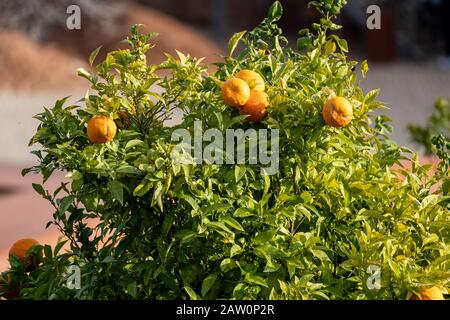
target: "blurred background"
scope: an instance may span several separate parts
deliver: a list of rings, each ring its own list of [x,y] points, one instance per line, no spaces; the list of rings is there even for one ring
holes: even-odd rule
[[[160,35],[156,40],[156,48],[150,51],[149,58],[156,63],[164,59],[164,52],[173,53],[177,50],[200,57],[206,57],[207,62],[218,61],[225,51],[227,40],[233,33],[255,27],[265,16],[272,0],[138,0],[134,1],[80,0],[0,0],[0,106],[2,113],[0,117],[0,272],[7,267],[7,248],[16,240],[23,237],[33,237],[44,243],[55,243],[55,230],[43,230],[53,213],[47,202],[35,195],[30,182],[41,182],[37,176],[20,177],[20,168],[34,164],[28,143],[38,124],[31,118],[45,106],[52,106],[56,99],[70,95],[75,103],[88,89],[88,83],[76,77],[76,68],[86,67],[90,52],[102,44],[104,53],[117,47],[119,41],[126,37],[132,24],[143,23],[147,31],[157,31]],[[339,33],[349,40],[351,58],[369,61],[370,71],[361,84],[365,91],[381,88],[380,98],[390,109],[383,112],[392,118],[395,130],[393,139],[402,145],[413,146],[406,131],[409,123],[423,124],[431,113],[436,97],[450,97],[450,0],[350,0],[338,22],[345,27]],[[282,0],[284,11],[281,26],[294,46],[298,30],[309,26],[320,18],[315,11],[307,8],[307,0]],[[370,30],[366,27],[368,6],[375,4],[381,8],[381,30]],[[67,8],[74,4],[80,7],[80,29],[69,30],[65,22],[74,12]],[[55,176],[47,184],[50,189],[58,184],[63,175]]]

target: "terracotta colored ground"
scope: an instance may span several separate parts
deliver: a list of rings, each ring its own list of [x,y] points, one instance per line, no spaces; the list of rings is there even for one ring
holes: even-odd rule
[[[64,88],[71,89],[85,85],[86,81],[76,76],[76,69],[79,67],[86,67],[85,63],[80,59],[68,55],[63,51],[54,45],[38,45],[21,33],[12,31],[0,33],[0,87],[4,89],[21,90],[35,90],[45,88],[52,88],[58,90]]]
[[[78,77],[75,70],[79,67],[89,68],[87,63],[90,52],[101,45],[103,49],[99,55],[99,59],[107,52],[118,48],[120,41],[129,36],[131,25],[138,23],[144,25],[142,32],[156,32],[160,34],[153,42],[157,45],[149,53],[150,63],[158,63],[165,59],[164,53],[176,54],[175,50],[198,57],[208,57],[208,61],[218,61],[221,50],[214,42],[201,34],[195,29],[184,24],[169,16],[154,10],[133,3],[118,19],[114,30],[101,30],[96,26],[88,23],[82,24],[81,30],[60,29],[47,43],[41,44],[35,43],[23,34],[14,31],[0,32],[0,89],[19,91],[49,90],[86,89],[87,81]]]
[[[43,181],[37,176],[31,174],[25,177],[21,177],[20,169],[7,166],[0,166],[0,268],[0,272],[4,270],[8,267],[8,263],[7,259],[9,247],[17,240],[21,238],[34,238],[42,244],[49,244],[54,245],[57,241],[59,233],[53,226],[46,230],[45,225],[52,218],[53,210],[50,204],[44,199],[38,196],[32,187],[31,183],[40,183]],[[56,188],[64,177],[62,174],[57,174],[45,184],[50,189]]]

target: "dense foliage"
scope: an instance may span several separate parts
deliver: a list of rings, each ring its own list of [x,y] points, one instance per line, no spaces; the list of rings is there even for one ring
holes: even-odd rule
[[[364,94],[358,85],[357,62],[346,60],[347,42],[332,33],[341,27],[332,22],[346,1],[314,1],[310,4],[320,10],[324,17],[310,29],[300,30],[296,50],[290,48],[276,23],[282,15],[281,4],[274,2],[266,19],[254,31],[237,33],[229,42],[228,52],[212,77],[199,59],[179,53],[158,65],[148,64],[146,55],[152,35],[141,35],[135,25],[127,42],[131,48],[109,53],[104,61],[96,65],[94,73],[78,70],[91,84],[91,90],[79,105],[65,106],[65,98],[37,115],[40,125],[31,142],[42,145],[36,152],[39,164],[24,171],[43,174],[44,182],[55,170],[66,172],[70,181],[51,193],[37,183],[33,188],[55,206],[53,223],[58,226],[70,245],[69,251],[43,246],[44,258],[40,267],[24,277],[17,262],[12,271],[23,285],[22,298],[151,299],[405,299],[425,285],[448,286],[450,249],[449,172],[448,142],[442,137],[435,140],[443,160],[434,175],[428,174],[432,166],[421,166],[415,154],[389,140],[391,130],[388,117],[373,115],[372,111],[384,107],[376,100],[377,90]],[[184,127],[193,133],[195,120],[202,120],[203,129],[260,128],[279,129],[280,168],[276,175],[261,175],[260,165],[240,164],[175,164],[171,162],[172,131]],[[225,105],[220,94],[220,82],[243,68],[255,70],[264,76],[271,103],[266,120],[256,124],[246,122],[239,112]],[[346,97],[354,107],[354,119],[349,126],[339,129],[324,125],[321,112],[324,101],[335,94]],[[91,144],[86,135],[86,121],[97,114],[110,115],[125,121],[114,140],[105,144]],[[81,267],[81,290],[72,290],[65,286],[69,264]],[[370,265],[381,269],[381,288],[369,287]],[[180,123],[171,127],[163,125],[175,107],[185,111]],[[363,77],[369,69],[366,62],[359,65]],[[90,57],[91,64],[96,59],[97,49]]]

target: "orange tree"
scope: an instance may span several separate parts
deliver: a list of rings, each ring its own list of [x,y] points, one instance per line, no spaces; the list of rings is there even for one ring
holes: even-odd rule
[[[429,175],[430,166],[422,166],[413,152],[390,141],[391,128],[387,117],[374,115],[372,111],[384,107],[376,100],[377,90],[364,94],[358,85],[357,62],[347,60],[347,42],[332,33],[341,27],[333,22],[346,1],[322,0],[309,3],[323,14],[322,20],[300,31],[296,50],[290,47],[277,24],[283,11],[280,2],[274,2],[266,19],[252,31],[236,33],[229,41],[228,51],[212,76],[199,59],[180,53],[160,64],[147,64],[146,54],[154,34],[142,35],[134,25],[126,42],[131,48],[108,53],[104,61],[96,65],[94,73],[79,69],[79,74],[91,83],[91,90],[78,105],[65,106],[65,98],[36,116],[41,123],[31,142],[42,146],[34,152],[40,163],[23,171],[42,174],[45,182],[54,171],[65,171],[69,180],[52,193],[37,183],[33,187],[55,207],[52,223],[59,227],[71,248],[61,253],[62,242],[54,249],[44,245],[41,265],[30,273],[21,273],[16,263],[9,272],[21,286],[21,298],[96,299],[119,298],[192,299],[407,299],[429,287],[446,288],[449,280],[449,143],[441,136],[434,140],[442,160],[435,174]],[[174,163],[170,154],[176,143],[171,138],[175,129],[183,128],[194,133],[195,120],[200,120],[204,129],[216,128],[225,134],[227,129],[279,129],[279,171],[273,175],[261,174],[259,164]],[[247,115],[225,104],[221,94],[221,84],[242,70],[252,70],[263,77],[268,98],[267,116],[260,122],[245,121]],[[119,127],[110,142],[93,143],[87,138],[86,125],[95,115],[125,121],[128,125]],[[326,101],[335,96],[343,97],[345,126],[327,125],[321,115]],[[72,265],[80,267],[81,289],[73,290],[66,287],[67,267]],[[163,124],[175,107],[185,112],[179,124],[170,126]],[[364,61],[359,67],[363,78],[369,68]],[[333,115],[335,106],[328,103],[325,113]],[[96,49],[89,58],[92,65],[97,55]],[[157,70],[166,70],[165,76],[157,76]]]

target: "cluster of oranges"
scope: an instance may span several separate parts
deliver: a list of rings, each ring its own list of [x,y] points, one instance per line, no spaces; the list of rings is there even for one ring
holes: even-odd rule
[[[224,82],[221,87],[222,98],[226,104],[234,108],[240,108],[240,113],[244,115],[249,115],[247,120],[251,122],[259,122],[266,116],[269,103],[268,95],[264,92],[265,88],[265,83],[263,78],[260,74],[248,69],[240,71],[233,77]],[[353,115],[353,110],[352,106],[348,100],[342,97],[332,97],[326,101],[323,107],[322,114],[324,120],[327,125],[338,128],[346,126],[352,121]]]
[[[221,87],[222,98],[226,104],[234,108],[239,108],[242,115],[248,115],[247,121],[254,122],[259,122],[267,115],[267,108],[269,105],[269,96],[264,92],[265,88],[265,82],[261,75],[251,70],[242,70],[233,77],[224,82]]]
[[[16,241],[12,246],[9,251],[9,258],[11,262],[15,257],[21,263],[22,263],[26,272],[30,272],[35,270],[41,262],[41,256],[36,253],[33,248],[40,245],[38,241],[30,238],[27,238]],[[3,293],[2,297],[6,299],[12,299],[18,297],[21,289],[19,284],[12,280],[10,274],[6,273],[3,277],[0,274],[0,289]],[[2,283],[6,283],[6,286],[2,285]]]

